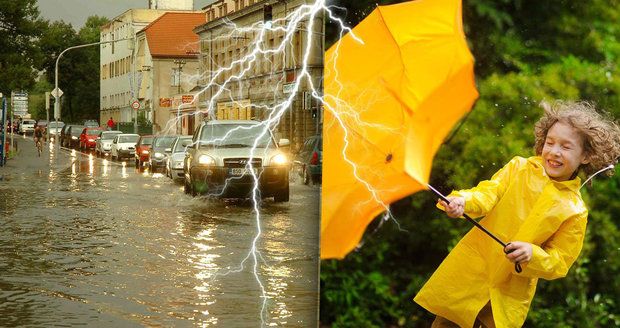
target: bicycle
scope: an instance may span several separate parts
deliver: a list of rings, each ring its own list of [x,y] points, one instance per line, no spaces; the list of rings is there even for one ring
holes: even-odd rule
[[[43,145],[41,139],[42,138],[37,138],[36,142],[35,143],[36,148],[37,146],[38,156],[40,157],[43,150]]]

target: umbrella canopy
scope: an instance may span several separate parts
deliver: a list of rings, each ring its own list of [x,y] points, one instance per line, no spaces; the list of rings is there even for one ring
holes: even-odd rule
[[[473,58],[467,46],[461,23],[461,0],[434,0],[430,1],[415,1],[377,8],[348,34],[326,52],[324,78],[325,112],[323,133],[324,137],[321,239],[321,258],[342,258],[358,244],[368,224],[391,203],[426,187],[435,153],[456,122],[469,111],[478,94],[475,87],[473,71]]]

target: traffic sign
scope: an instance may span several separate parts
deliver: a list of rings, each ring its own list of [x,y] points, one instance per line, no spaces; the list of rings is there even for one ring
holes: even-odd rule
[[[136,110],[138,110],[140,107],[140,102],[138,100],[134,100],[131,105],[132,108]]]
[[[59,88],[55,88],[51,93],[53,97],[57,99],[63,95],[63,91]]]

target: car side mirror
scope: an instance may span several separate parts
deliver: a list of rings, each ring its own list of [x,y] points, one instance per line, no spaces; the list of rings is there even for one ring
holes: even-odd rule
[[[278,145],[279,147],[283,147],[290,146],[290,140],[285,138],[283,138],[279,140]]]

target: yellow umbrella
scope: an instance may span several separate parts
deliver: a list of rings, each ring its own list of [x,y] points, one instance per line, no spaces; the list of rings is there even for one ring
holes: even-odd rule
[[[427,187],[434,155],[453,126],[471,107],[478,95],[475,87],[473,71],[473,58],[467,46],[461,23],[461,0],[426,0],[409,2],[377,8],[348,34],[326,52],[324,77],[325,111],[324,126],[321,240],[321,258],[342,258],[358,244],[368,224],[378,215],[387,210],[390,203]]]

